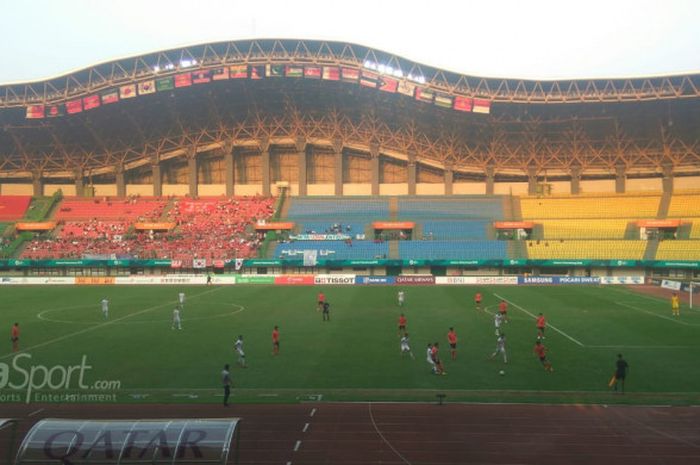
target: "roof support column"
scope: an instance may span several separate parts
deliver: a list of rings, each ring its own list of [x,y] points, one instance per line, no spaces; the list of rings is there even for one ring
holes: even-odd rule
[[[534,165],[527,168],[528,184],[528,195],[537,195],[537,169]]]
[[[295,142],[295,147],[297,152],[298,164],[298,196],[307,196],[307,143],[306,139],[302,137],[298,137]]]
[[[486,173],[486,182],[485,191],[486,195],[494,195],[495,189],[495,166],[490,164],[486,166],[485,175]]]
[[[154,155],[151,161],[152,172],[153,190],[153,195],[156,197],[162,197],[162,172],[160,162],[158,155]]]
[[[334,161],[334,173],[335,195],[338,196],[343,196],[343,173],[344,169],[343,164],[343,141],[339,138],[333,139]]]
[[[444,178],[444,191],[445,195],[453,195],[453,175],[454,177],[453,169],[453,165],[450,163],[445,165]]]
[[[662,183],[662,189],[664,193],[672,193],[673,191],[674,177],[673,179],[674,167],[671,162],[666,162],[662,164],[662,176],[663,174]]]
[[[615,193],[625,193],[626,189],[626,165],[616,165],[615,170],[616,175],[615,182]]]
[[[370,146],[371,168],[371,195],[378,196],[380,192],[380,166],[379,159],[380,149],[379,144],[375,143],[371,143]]]
[[[228,197],[234,196],[235,166],[234,160],[233,145],[233,141],[227,141],[222,148],[225,168],[225,173],[226,195]]]
[[[84,174],[81,168],[74,169],[74,180],[75,184],[76,196],[81,197],[85,197],[84,180]]]
[[[32,177],[33,195],[38,197],[43,196],[43,182],[42,173],[40,170],[32,171]]]
[[[193,147],[188,148],[187,154],[188,170],[188,176],[189,194],[192,198],[196,198],[198,194],[198,168],[196,147],[192,146]]]
[[[262,184],[262,195],[268,198],[271,194],[270,157],[270,144],[268,139],[264,138],[259,141],[259,145],[261,154],[261,162]]]
[[[117,197],[123,198],[126,197],[126,178],[124,168],[122,165],[117,165],[115,174],[116,180],[116,185]]]
[[[408,195],[416,195],[417,170],[416,157],[416,152],[411,149],[408,153]]]
[[[581,193],[580,188],[581,175],[581,171],[582,171],[580,166],[571,166],[571,173],[570,194],[577,195]]]

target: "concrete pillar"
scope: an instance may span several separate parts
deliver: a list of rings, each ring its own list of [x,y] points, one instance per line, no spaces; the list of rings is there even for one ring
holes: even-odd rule
[[[262,196],[271,196],[270,156],[270,142],[266,139],[262,139],[259,143],[261,154],[262,187]]]
[[[378,196],[380,192],[380,170],[379,155],[380,153],[379,144],[375,143],[370,143],[371,169],[371,194],[374,196]]]
[[[193,147],[188,150],[187,158],[188,168],[188,175],[189,195],[194,198],[198,196],[198,165],[196,153],[196,149]]]
[[[115,175],[116,179],[116,183],[117,197],[123,198],[126,197],[126,178],[123,166],[117,166]]]
[[[527,171],[528,181],[528,195],[537,195],[537,167],[528,167]]]
[[[235,168],[233,149],[233,144],[226,144],[223,149],[224,153],[223,153],[225,169],[226,196],[230,197],[234,196]]]
[[[571,166],[571,174],[570,193],[574,195],[580,194],[581,166]]]
[[[407,168],[408,170],[408,195],[416,195],[417,172],[416,155],[416,151],[408,151],[408,164]]]
[[[81,197],[85,197],[84,186],[84,175],[83,170],[79,168],[74,170],[75,188],[76,192],[76,196]]]
[[[450,164],[445,166],[444,177],[444,187],[445,195],[453,195],[453,166]]]
[[[153,195],[157,197],[162,197],[162,172],[160,162],[157,157],[153,158],[151,166],[152,167],[153,189]]]
[[[664,193],[673,193],[673,180],[674,182],[673,175],[674,169],[673,164],[669,163],[664,163],[662,166],[662,176],[663,174],[662,183],[662,188]]]
[[[615,193],[626,193],[626,166],[622,165],[617,165],[615,168],[616,177],[615,184]]]
[[[33,171],[32,175],[33,195],[38,197],[43,196],[43,180],[41,171]]]
[[[306,139],[299,137],[295,142],[295,147],[297,152],[298,164],[298,196],[307,196],[307,144]]]
[[[495,189],[495,166],[491,165],[487,165],[485,172],[486,176],[486,187],[485,191],[486,195],[494,195]]]
[[[333,148],[335,156],[334,165],[334,173],[335,195],[338,196],[343,196],[343,144],[342,140],[338,138],[333,141]]]

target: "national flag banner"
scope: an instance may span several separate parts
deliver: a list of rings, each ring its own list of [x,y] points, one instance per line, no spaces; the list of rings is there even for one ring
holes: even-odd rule
[[[435,95],[434,104],[437,106],[445,108],[450,108],[451,110],[453,103],[453,97],[449,95],[445,94],[438,93]]]
[[[73,114],[78,113],[83,111],[82,103],[82,99],[77,99],[70,101],[66,102],[66,112],[69,114]]]
[[[108,91],[101,94],[101,99],[102,105],[110,104],[115,103],[119,101],[119,92],[116,88],[112,90]]]
[[[175,89],[174,88],[174,79],[171,75],[170,77],[166,77],[157,79],[156,82],[156,90],[159,92],[171,90]]]
[[[484,99],[476,99],[476,97],[473,101],[473,113],[490,114],[491,101]]]
[[[284,77],[284,65],[276,64],[269,64],[267,65],[266,66],[265,73],[267,77]]]
[[[145,81],[138,83],[138,94],[140,95],[144,95],[151,94],[156,92],[155,81],[153,80],[147,80],[149,81]]]
[[[307,78],[316,79],[320,79],[322,75],[322,71],[321,67],[315,66],[306,66],[304,69],[304,77]]]
[[[136,97],[137,96],[136,89],[136,85],[134,84],[128,84],[130,85],[121,86],[119,89],[119,98],[122,100]]]
[[[288,77],[296,78],[303,77],[304,71],[304,70],[303,66],[299,65],[286,65],[285,70],[285,76]]]
[[[426,88],[416,87],[415,95],[415,99],[424,102],[432,102],[434,98],[434,93],[435,92],[430,89]]]
[[[360,81],[360,85],[367,87],[376,88],[379,82],[379,76],[377,73],[365,70],[362,70]]]
[[[237,259],[236,257],[234,266],[236,271],[238,271],[242,269],[244,263],[244,259],[238,258]]]
[[[99,107],[101,103],[100,102],[100,96],[96,94],[95,95],[91,95],[83,98],[83,107],[85,111],[90,110]]]
[[[454,100],[453,109],[458,111],[467,112],[471,112],[473,103],[472,99],[467,97],[460,96],[456,96]]]
[[[340,68],[336,67],[328,66],[324,66],[323,68],[322,79],[327,80],[337,81],[340,80]]]
[[[343,81],[350,82],[357,82],[359,79],[360,75],[360,71],[357,69],[349,68],[345,68],[345,67],[341,69],[341,78]]]
[[[176,88],[187,87],[192,85],[192,77],[191,73],[187,72],[188,73],[176,74],[174,80],[174,84]]]
[[[198,269],[206,268],[207,264],[207,260],[206,259],[196,258],[198,259],[193,259],[193,268]]]
[[[54,105],[48,106],[46,108],[46,117],[51,118],[57,117],[64,116],[65,112],[65,107],[61,104],[56,104],[58,105]]]
[[[229,70],[230,72],[230,79],[246,79],[248,76],[248,67],[245,65],[237,65],[235,66],[230,66]]]
[[[416,86],[417,88],[416,84],[403,80],[399,82],[398,87],[397,89],[398,93],[412,97],[414,97]]]
[[[265,68],[262,64],[257,66],[249,66],[250,79],[257,80],[262,79],[264,78]]]
[[[221,80],[225,80],[229,79],[229,68],[227,67],[224,67],[220,68],[216,68],[212,70],[212,80],[215,81]]]
[[[201,84],[210,83],[211,81],[210,70],[200,70],[192,72],[192,82],[195,84]]]
[[[31,105],[26,108],[26,119],[41,119],[45,117],[45,105]]]
[[[384,76],[380,76],[379,85],[379,90],[387,92],[393,93],[397,92],[398,86],[398,80]]]

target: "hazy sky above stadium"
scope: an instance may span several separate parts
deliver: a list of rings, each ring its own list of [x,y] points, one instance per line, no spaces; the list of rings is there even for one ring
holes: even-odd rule
[[[420,1],[354,0],[350,1],[310,0],[0,0],[2,23],[0,31],[0,82],[38,80],[113,59],[191,44],[237,39],[262,38],[298,38],[335,40],[356,43],[387,51],[424,64],[477,76],[555,79],[571,78],[640,76],[700,72],[700,0],[544,0]]]

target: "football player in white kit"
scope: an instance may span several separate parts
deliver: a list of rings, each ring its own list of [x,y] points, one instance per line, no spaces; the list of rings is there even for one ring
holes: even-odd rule
[[[176,326],[178,330],[182,330],[181,326],[180,309],[176,306],[173,311],[172,324],[171,329],[175,330]]]
[[[184,307],[185,299],[185,294],[184,292],[180,292],[178,295],[178,298],[181,309],[182,308]]]
[[[500,352],[503,356],[503,361],[507,364],[506,342],[506,338],[504,333],[500,333],[497,339],[497,343],[495,352],[491,354],[491,359],[495,358]]]
[[[246,368],[247,367],[246,363],[245,354],[243,348],[243,336],[239,335],[237,340],[235,341],[234,346],[235,349],[239,356],[238,359],[238,363],[242,368]]]
[[[432,373],[435,374],[437,373],[437,368],[432,356],[432,344],[428,342],[426,354],[426,359],[429,364],[430,364]]]
[[[408,353],[412,359],[415,359],[414,355],[411,350],[410,345],[410,341],[408,333],[404,333],[400,340],[400,348],[402,356],[403,357],[405,353]]]
[[[108,319],[109,307],[109,303],[107,299],[105,298],[103,298],[101,302],[101,307],[104,318],[104,319]]]
[[[405,299],[405,295],[404,291],[399,291],[397,295],[398,301],[398,305],[403,307]]]
[[[497,312],[495,313],[494,314],[494,319],[495,335],[498,336],[501,334],[500,330],[502,322],[503,322],[503,316],[501,313]]]

